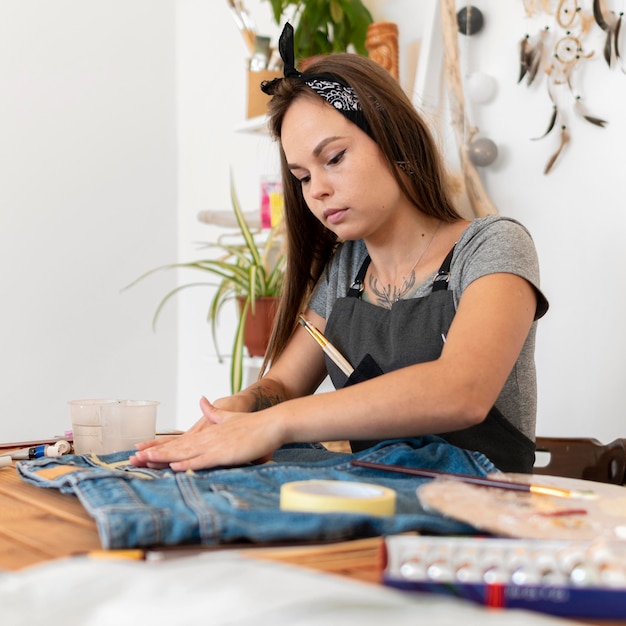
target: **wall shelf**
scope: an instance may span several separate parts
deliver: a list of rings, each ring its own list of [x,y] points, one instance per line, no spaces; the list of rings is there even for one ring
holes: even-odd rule
[[[233,211],[219,210],[200,210],[197,216],[199,222],[230,228],[238,228],[237,220]],[[251,228],[257,229],[261,228],[260,211],[249,212],[244,213],[244,217]]]
[[[237,132],[253,134],[261,134],[268,135],[268,130],[267,123],[268,119],[266,115],[262,116],[259,116],[247,119],[247,120],[235,128]]]

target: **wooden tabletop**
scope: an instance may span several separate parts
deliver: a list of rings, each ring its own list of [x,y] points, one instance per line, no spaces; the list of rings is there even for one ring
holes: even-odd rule
[[[101,548],[94,520],[89,515],[75,496],[62,494],[57,489],[44,489],[27,483],[20,478],[14,467],[0,468],[0,569],[15,570],[54,559]]]

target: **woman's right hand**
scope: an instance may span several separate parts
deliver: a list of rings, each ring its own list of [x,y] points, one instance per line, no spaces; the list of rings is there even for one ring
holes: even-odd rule
[[[215,407],[206,398],[202,398],[201,405],[204,416],[187,432],[177,437],[145,443],[138,446],[137,453],[129,459],[133,465],[155,469],[163,469],[169,467],[175,471],[196,470],[220,466],[227,467],[263,462],[269,458],[274,450],[283,444],[283,421],[280,415],[275,416],[268,411],[250,412],[232,412]]]

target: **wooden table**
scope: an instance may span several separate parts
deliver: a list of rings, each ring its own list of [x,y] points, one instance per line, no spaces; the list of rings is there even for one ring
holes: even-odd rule
[[[0,570],[16,571],[45,562],[75,555],[101,551],[101,545],[94,520],[88,514],[75,496],[63,494],[57,490],[38,487],[21,480],[14,467],[0,468]],[[248,548],[234,547],[247,556],[283,562],[326,572],[370,583],[379,583],[381,571],[381,537],[339,543],[310,546],[293,546]],[[626,625],[626,621],[578,620],[582,624],[602,624],[606,626]],[[158,553],[172,556],[180,554],[180,549],[172,550],[166,549]]]
[[[0,569],[15,570],[47,561],[79,553],[84,553],[101,547],[94,520],[86,511],[75,496],[63,494],[55,489],[44,489],[24,482],[13,467],[0,468]]]

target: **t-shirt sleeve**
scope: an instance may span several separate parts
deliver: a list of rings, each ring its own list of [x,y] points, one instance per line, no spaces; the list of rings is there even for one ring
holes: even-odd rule
[[[308,306],[317,314],[326,319],[327,315],[326,305],[328,301],[329,281],[328,276],[329,270],[329,266],[326,266],[325,270],[319,280],[315,287]]]
[[[537,307],[534,319],[542,317],[548,309],[548,302],[540,288],[540,278],[539,265],[535,245],[528,230],[517,221],[509,219],[499,219],[484,225],[459,252],[458,258],[453,260],[452,276],[455,272],[455,265],[458,269],[459,293],[463,292],[472,282],[483,276],[495,273],[512,273],[525,279],[533,286],[537,295]]]

